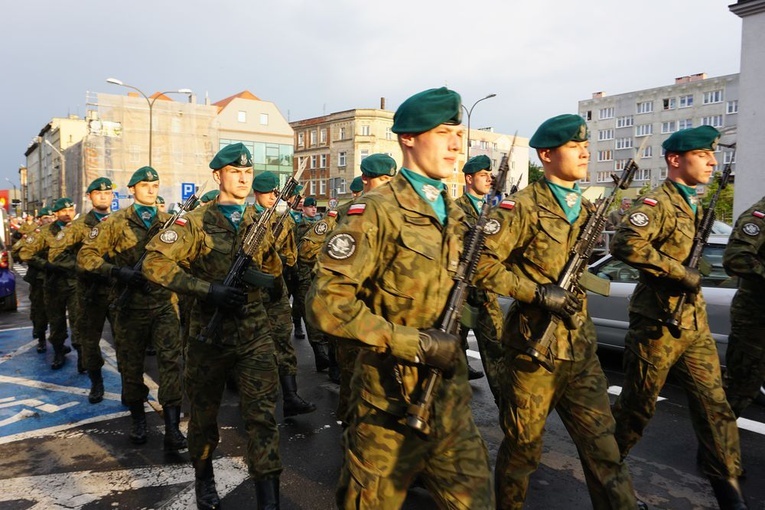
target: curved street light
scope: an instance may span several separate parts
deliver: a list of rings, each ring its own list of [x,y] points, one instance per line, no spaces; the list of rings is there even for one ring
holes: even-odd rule
[[[187,88],[166,91],[158,93],[152,99],[150,97],[137,87],[127,84],[120,80],[115,78],[108,78],[105,82],[112,84],[132,89],[140,93],[147,102],[149,109],[149,142],[148,146],[149,154],[149,166],[152,166],[152,145],[153,123],[153,107],[156,100],[163,95],[173,93],[192,95],[192,90]]]
[[[57,148],[46,138],[43,142],[48,145],[52,150],[56,152],[59,157],[60,164],[59,173],[59,177],[60,197],[66,197],[66,185],[65,180],[66,174],[65,165],[66,161],[63,153]]]
[[[467,127],[468,133],[467,138],[467,142],[466,161],[470,159],[470,149],[471,145],[470,130],[471,115],[473,110],[477,104],[484,100],[492,98],[496,96],[496,94],[492,93],[474,102],[472,106],[468,109],[464,104],[461,105],[467,114]]]

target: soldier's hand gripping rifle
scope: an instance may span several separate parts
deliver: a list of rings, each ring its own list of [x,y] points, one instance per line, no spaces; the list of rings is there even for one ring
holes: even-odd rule
[[[291,197],[295,189],[299,184],[298,180],[306,165],[307,157],[295,176],[288,179],[273,205],[262,213],[256,222],[250,225],[245,233],[242,244],[237,251],[234,261],[222,283],[226,287],[243,288],[243,277],[251,261],[269,230],[272,218],[280,201],[286,197]],[[207,325],[200,332],[197,337],[198,341],[208,344],[212,344],[213,338],[219,329],[221,321],[225,313],[220,307],[216,307],[212,317]]]
[[[616,189],[626,189],[630,186],[638,167],[633,157],[626,165],[620,177],[612,174],[615,185],[614,193],[598,202],[595,210],[590,215],[578,239],[570,253],[570,257],[557,281],[557,285],[567,291],[578,294],[582,292],[579,284],[581,278],[589,263],[590,258],[605,228],[608,211],[616,196]],[[556,338],[556,332],[562,318],[551,313],[547,324],[541,335],[530,341],[525,352],[539,363],[545,369],[552,373],[554,366],[554,361],[551,347]],[[572,317],[564,321],[568,330],[573,330],[581,326]],[[638,151],[640,155],[644,149],[649,137],[646,137]]]
[[[148,232],[146,236],[147,242],[156,235],[173,225],[174,222],[184,214],[193,208],[198,199],[197,194],[201,194],[206,186],[207,181],[202,186],[184,201],[176,212],[162,224],[156,223]],[[133,292],[134,287],[128,284],[110,306],[111,310],[118,310],[124,308]],[[145,248],[139,259],[134,265],[132,270],[140,272],[147,253]]]
[[[460,322],[460,318],[484,243],[485,235],[485,228],[489,220],[489,214],[493,207],[492,200],[485,200],[477,222],[468,234],[460,261],[454,279],[454,284],[452,288],[438,329],[446,333],[457,335]],[[419,399],[408,406],[406,422],[408,426],[421,433],[426,435],[430,433],[429,420],[433,399],[442,374],[440,369],[430,368],[421,389]],[[502,158],[497,177],[494,181],[489,196],[494,197],[501,197],[509,168],[509,160],[512,156],[515,140],[509,154]]]
[[[284,227],[284,222],[291,212],[299,203],[302,198],[301,190],[295,189],[293,194],[291,197],[287,197],[287,208],[277,219],[273,228],[273,233],[274,239],[278,239],[280,237]]]
[[[724,144],[717,144],[724,147],[732,148],[733,152],[721,175],[719,186],[711,199],[705,212],[700,225],[695,234],[689,258],[686,266],[697,270],[702,259],[703,250],[712,229],[715,217],[715,210],[716,204],[722,192],[727,185],[731,174],[732,163],[735,159],[736,143],[728,145]],[[672,313],[666,323],[670,332],[675,338],[679,338],[680,334],[680,325],[683,307],[688,298],[688,293],[682,293],[679,298]]]

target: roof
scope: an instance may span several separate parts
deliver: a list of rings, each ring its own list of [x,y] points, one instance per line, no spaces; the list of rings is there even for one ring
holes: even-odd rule
[[[219,107],[220,110],[222,110],[232,101],[237,98],[248,99],[246,100],[262,101],[257,96],[246,90],[228,97],[217,102],[213,103],[213,105]]]

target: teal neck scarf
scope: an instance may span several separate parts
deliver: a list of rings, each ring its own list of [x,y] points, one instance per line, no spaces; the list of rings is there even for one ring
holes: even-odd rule
[[[146,206],[138,204],[134,204],[134,208],[138,216],[142,221],[147,228],[149,228],[151,224],[157,213],[157,209],[156,206]]]
[[[485,197],[483,198],[478,198],[469,193],[465,193],[465,194],[468,198],[479,215],[481,211],[483,206],[483,205],[485,201]]]
[[[445,184],[439,180],[429,178],[402,167],[400,172],[412,186],[416,193],[431,206],[440,222],[444,224],[447,217],[445,201],[442,193],[446,188]]]
[[[579,216],[581,211],[581,198],[582,192],[577,183],[571,188],[564,187],[546,180],[548,186],[559,204],[563,210],[569,223],[573,224]]]
[[[233,227],[237,230],[242,220],[246,204],[217,204],[217,206],[220,211]]]
[[[673,184],[691,208],[694,214],[696,213],[697,209],[698,200],[696,186],[689,186],[672,181]]]
[[[97,220],[101,220],[105,217],[109,215],[109,213],[103,214],[98,212],[94,210],[93,213]]]

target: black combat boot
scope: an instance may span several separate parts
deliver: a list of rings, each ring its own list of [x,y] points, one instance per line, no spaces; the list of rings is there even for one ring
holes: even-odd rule
[[[77,369],[78,373],[82,374],[86,372],[87,372],[83,362],[83,358],[82,351],[81,347],[78,345],[73,347],[76,351],[77,355]]]
[[[195,491],[198,510],[216,510],[221,508],[220,501],[215,484],[212,460],[213,459],[209,458],[204,460],[198,459],[191,460],[195,470]]]
[[[67,353],[66,346],[60,346],[58,347],[54,347],[54,356],[53,361],[51,365],[51,369],[57,370],[63,367],[66,361],[65,353]]]
[[[36,349],[38,353],[45,353],[47,350],[46,336],[44,330],[43,332],[38,335],[37,334],[38,344]]]
[[[330,365],[330,361],[328,357],[327,348],[326,344],[311,343],[315,358],[316,371],[321,372],[327,369]]]
[[[304,400],[297,393],[296,375],[282,375],[280,380],[283,396],[283,414],[285,418],[297,415],[310,413],[316,410],[316,406],[312,403]]]
[[[137,445],[144,444],[147,442],[147,425],[143,401],[135,403],[131,403],[129,406],[132,422],[129,436],[130,442]]]
[[[95,404],[100,402],[103,400],[104,392],[104,387],[101,369],[95,370],[89,370],[88,373],[91,383],[91,389],[89,394],[88,399],[91,404]]]
[[[176,451],[188,448],[188,445],[186,439],[179,429],[180,417],[181,410],[180,406],[164,406],[163,410],[165,425],[164,448],[165,451]]]
[[[726,479],[709,477],[710,482],[719,505],[720,510],[747,510],[746,503],[737,479],[733,478]]]
[[[305,335],[302,328],[302,322],[300,318],[296,318],[298,319],[293,319],[294,331],[294,335],[296,339],[304,339]]]
[[[473,368],[468,362],[467,366],[468,370],[468,380],[475,380],[480,379],[484,377],[484,373],[481,371]]]
[[[336,384],[340,384],[340,368],[337,361],[335,348],[334,345],[329,344],[327,345],[328,353],[328,358],[329,362],[328,371],[328,376],[331,382]]]
[[[279,477],[270,477],[256,482],[256,490],[257,510],[280,510],[279,495]]]

